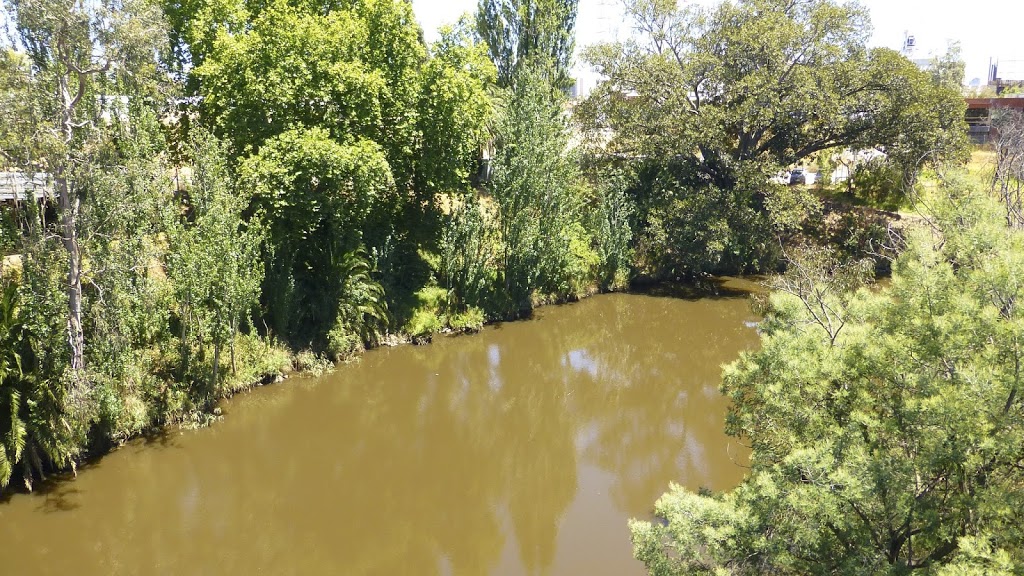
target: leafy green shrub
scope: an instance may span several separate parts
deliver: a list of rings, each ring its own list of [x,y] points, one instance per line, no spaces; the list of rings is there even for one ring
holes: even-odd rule
[[[409,321],[404,328],[405,332],[414,337],[428,337],[443,330],[446,325],[446,313],[448,297],[448,291],[441,287],[434,285],[424,287],[415,293],[417,304]]]
[[[563,232],[568,241],[568,252],[565,265],[565,275],[567,279],[567,286],[564,295],[571,296],[582,296],[597,284],[598,272],[603,260],[595,247],[591,236],[579,221],[570,223]]]
[[[249,387],[255,384],[279,377],[288,371],[292,365],[291,353],[280,344],[270,339],[261,337],[255,334],[239,334],[235,347],[237,358],[231,369],[231,375],[225,379],[224,389],[225,393],[231,394]]]
[[[899,209],[905,200],[903,181],[904,173],[902,169],[884,158],[879,157],[858,165],[851,176],[853,198],[866,205],[885,210],[895,211]]]
[[[609,290],[622,289],[628,285],[633,254],[633,220],[636,210],[635,204],[627,192],[632,182],[622,171],[615,170],[599,174],[600,183],[596,186],[596,207],[592,215],[594,222],[592,226],[597,254],[599,259],[598,280],[602,289]]]
[[[392,226],[397,197],[394,180],[384,152],[378,144],[366,139],[344,144],[332,139],[328,131],[318,128],[290,130],[272,138],[261,147],[258,153],[245,159],[239,168],[244,188],[254,191],[250,210],[261,215],[267,224],[266,277],[264,292],[267,319],[276,333],[294,345],[324,349],[327,332],[340,326],[366,339],[368,326],[364,315],[380,316],[378,309],[384,307],[381,290],[372,287],[380,284],[369,282],[369,268],[364,243],[369,237],[385,242]],[[346,302],[347,294],[353,294],[357,302]],[[355,267],[355,260],[360,260],[364,268]],[[370,244],[370,250],[383,248]]]
[[[414,338],[428,337],[441,331],[445,325],[443,321],[436,311],[428,309],[416,309],[405,330]]]
[[[803,233],[817,243],[835,250],[841,259],[854,260],[870,258],[876,263],[876,273],[883,274],[888,272],[892,260],[901,246],[893,245],[893,239],[890,235],[890,229],[898,224],[896,219],[885,213],[838,203],[826,203],[822,211],[814,213],[806,220]]]
[[[756,272],[771,269],[776,265],[779,255],[778,243],[772,216],[761,208],[768,183],[742,182],[728,189],[705,183],[688,181],[689,177],[665,170],[651,183],[652,191],[644,214],[645,224],[637,241],[637,264],[646,275],[661,279],[680,279],[708,273],[733,273]]]
[[[453,331],[462,332],[474,332],[480,330],[486,321],[486,317],[482,309],[475,307],[469,307],[463,312],[453,314],[448,317],[448,324]]]
[[[128,369],[117,378],[102,374],[93,374],[92,382],[94,399],[97,405],[97,419],[93,433],[99,435],[105,443],[119,444],[130,438],[138,435],[156,423],[163,421],[163,415],[154,410],[153,397],[160,388],[160,382],[145,359],[138,355],[133,363],[127,365]]]
[[[29,289],[0,276],[0,488],[4,488],[16,473],[30,490],[35,478],[41,476],[46,468],[73,465],[74,459],[85,445],[87,424],[93,410],[81,383],[69,382],[65,374],[52,375],[39,364],[43,356],[39,352],[42,341],[33,333],[30,312],[23,304],[32,297]],[[29,267],[29,279],[34,275],[33,267]]]
[[[485,219],[480,200],[475,192],[471,192],[452,200],[452,208],[443,225],[440,239],[437,271],[440,283],[449,290],[449,307],[455,309],[481,305],[489,283],[492,283],[495,275],[493,234]]]
[[[307,373],[313,376],[320,376],[334,369],[331,361],[322,355],[318,355],[309,350],[305,350],[295,354],[293,361],[293,367],[300,372]]]

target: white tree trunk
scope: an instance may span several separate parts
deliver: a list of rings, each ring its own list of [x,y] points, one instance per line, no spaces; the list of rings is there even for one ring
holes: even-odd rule
[[[75,190],[68,173],[71,163],[70,147],[72,143],[74,126],[73,121],[74,108],[81,97],[84,87],[82,78],[78,79],[79,87],[73,96],[69,88],[69,74],[60,77],[60,94],[62,103],[61,120],[61,129],[66,148],[55,171],[55,184],[61,221],[62,241],[68,257],[68,272],[67,281],[68,311],[67,330],[71,356],[71,367],[74,374],[79,375],[84,368],[84,336],[82,322],[81,254],[78,240],[77,227],[79,202],[74,196]]]

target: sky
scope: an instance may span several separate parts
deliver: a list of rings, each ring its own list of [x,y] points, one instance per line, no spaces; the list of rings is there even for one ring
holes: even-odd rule
[[[860,0],[870,12],[874,30],[871,45],[901,49],[905,33],[915,36],[917,46],[913,58],[927,58],[936,53],[944,53],[948,41],[959,41],[966,66],[966,82],[976,78],[985,84],[990,57],[1002,61],[1002,70],[1007,71],[1013,66],[1019,79],[1024,79],[1024,0],[974,0],[969,2],[945,0]],[[611,38],[617,25],[621,34],[630,32],[624,26],[620,0],[581,0],[577,21],[577,47]],[[439,25],[454,22],[462,13],[474,11],[478,0],[412,0],[415,12],[428,40],[434,39]],[[716,4],[717,0],[691,0],[704,4]]]

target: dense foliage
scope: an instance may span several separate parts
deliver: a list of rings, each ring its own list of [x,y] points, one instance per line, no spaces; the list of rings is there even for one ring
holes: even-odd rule
[[[997,204],[977,193],[955,191],[936,208],[934,228],[920,228],[894,266],[891,286],[853,290],[864,278],[864,266],[839,263],[820,251],[795,259],[790,271],[776,283],[761,330],[763,347],[726,368],[723,389],[733,402],[726,429],[751,445],[750,473],[738,488],[723,494],[696,494],[676,486],[657,503],[656,512],[667,524],[632,523],[637,555],[656,574],[797,574],[902,573],[925,568],[940,574],[1018,574],[1024,561],[1019,511],[1024,495],[1024,406],[1021,395],[1021,267],[1024,262],[1024,235],[1007,227]]]
[[[73,468],[83,457],[168,422],[204,422],[217,399],[287,371],[292,351],[342,360],[387,338],[478,328],[486,320],[520,317],[539,304],[627,286],[632,278],[684,278],[707,273],[773,270],[794,236],[836,243],[838,252],[812,248],[792,260],[767,304],[762,348],[727,367],[723,389],[733,402],[727,429],[752,444],[751,473],[727,494],[695,494],[675,486],[655,507],[664,523],[632,523],[637,556],[656,574],[938,573],[1018,573],[1022,571],[1020,509],[1024,501],[1019,283],[1024,262],[1017,121],[1004,117],[996,179],[1003,208],[954,185],[932,209],[935,221],[911,234],[888,288],[856,290],[870,275],[872,264],[844,258],[878,248],[876,221],[853,218],[839,231],[812,223],[823,211],[812,191],[770,182],[779,169],[864,149],[883,152],[849,179],[857,201],[898,209],[924,169],[964,159],[962,68],[953,50],[926,73],[892,50],[867,48],[867,15],[857,5],[831,1],[738,0],[707,8],[659,0],[629,0],[626,7],[640,33],[625,43],[595,46],[586,56],[606,77],[589,99],[569,104],[576,0],[481,0],[477,14],[447,29],[428,47],[406,0],[182,0],[82,3],[63,0],[12,0],[4,5],[17,37],[0,53],[0,156],[4,169],[42,177],[52,198],[37,202],[32,194],[3,206],[0,279],[0,489],[15,480],[29,488],[50,470]]]
[[[557,19],[516,13],[506,19],[524,40],[513,83],[498,82],[499,68],[468,19],[445,29],[432,47],[424,43],[408,2],[398,0],[322,3],[224,1],[77,3],[54,0],[21,0],[3,5],[17,35],[4,49],[0,72],[3,124],[0,133],[3,169],[39,175],[38,185],[57,201],[24,198],[3,208],[3,325],[0,384],[3,407],[0,488],[14,477],[29,487],[47,471],[73,466],[83,456],[170,421],[203,422],[216,399],[286,370],[288,348],[343,359],[390,335],[428,336],[439,330],[477,328],[487,319],[517,316],[542,300],[571,298],[592,289],[624,285],[628,274],[628,226],[618,227],[625,213],[591,191],[565,152],[568,136],[556,71],[563,81],[572,49],[574,4],[564,6]]]
[[[801,198],[765,182],[780,169],[846,149],[882,149],[899,176],[891,185],[900,194],[927,162],[962,160],[967,137],[963,125],[963,99],[941,74],[934,78],[894,51],[865,46],[870,31],[866,12],[855,4],[831,1],[744,0],[711,6],[667,1],[630,0],[625,5],[638,33],[627,41],[589,47],[584,55],[606,78],[578,107],[576,116],[583,130],[590,134],[595,162],[627,163],[637,173],[638,183],[631,191],[638,203],[641,243],[647,245],[644,272],[668,278],[709,271],[771,270],[779,258],[774,236],[793,233],[792,221],[805,214],[810,197]]]
[[[497,80],[500,86],[507,87],[512,85],[524,68],[543,65],[543,72],[549,76],[552,86],[559,89],[567,89],[573,82],[569,74],[575,43],[575,25],[579,0],[479,0],[476,20],[477,31],[488,47],[489,55],[497,70]]]

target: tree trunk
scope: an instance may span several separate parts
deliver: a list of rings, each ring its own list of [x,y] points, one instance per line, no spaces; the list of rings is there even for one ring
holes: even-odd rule
[[[235,342],[238,329],[237,326],[237,321],[232,323],[230,346],[230,359],[232,372],[232,376],[237,376],[237,370],[235,348]]]
[[[219,309],[215,317],[215,327],[213,332],[214,336],[214,351],[212,377],[211,398],[217,395],[217,384],[221,344],[221,338],[219,334],[221,325],[220,322],[220,313]]]
[[[185,376],[188,372],[190,357],[190,348],[186,338],[187,334],[187,327],[191,320],[191,314],[190,303],[191,293],[187,291],[185,301],[181,307],[180,315],[181,327],[180,337],[181,353],[181,364],[182,370],[181,375]]]
[[[75,191],[68,174],[71,163],[70,147],[73,140],[73,118],[74,108],[80,98],[83,87],[79,88],[77,97],[70,93],[67,76],[61,76],[60,86],[63,108],[61,114],[61,129],[65,144],[68,148],[63,152],[60,165],[56,166],[54,183],[58,197],[62,234],[62,241],[68,257],[67,295],[68,299],[68,319],[67,323],[68,339],[71,355],[71,369],[77,378],[84,368],[84,338],[82,320],[81,256],[77,232],[77,221],[79,202],[74,196]]]
[[[211,399],[216,396],[219,362],[220,344],[219,340],[214,342],[214,352],[212,376]]]

